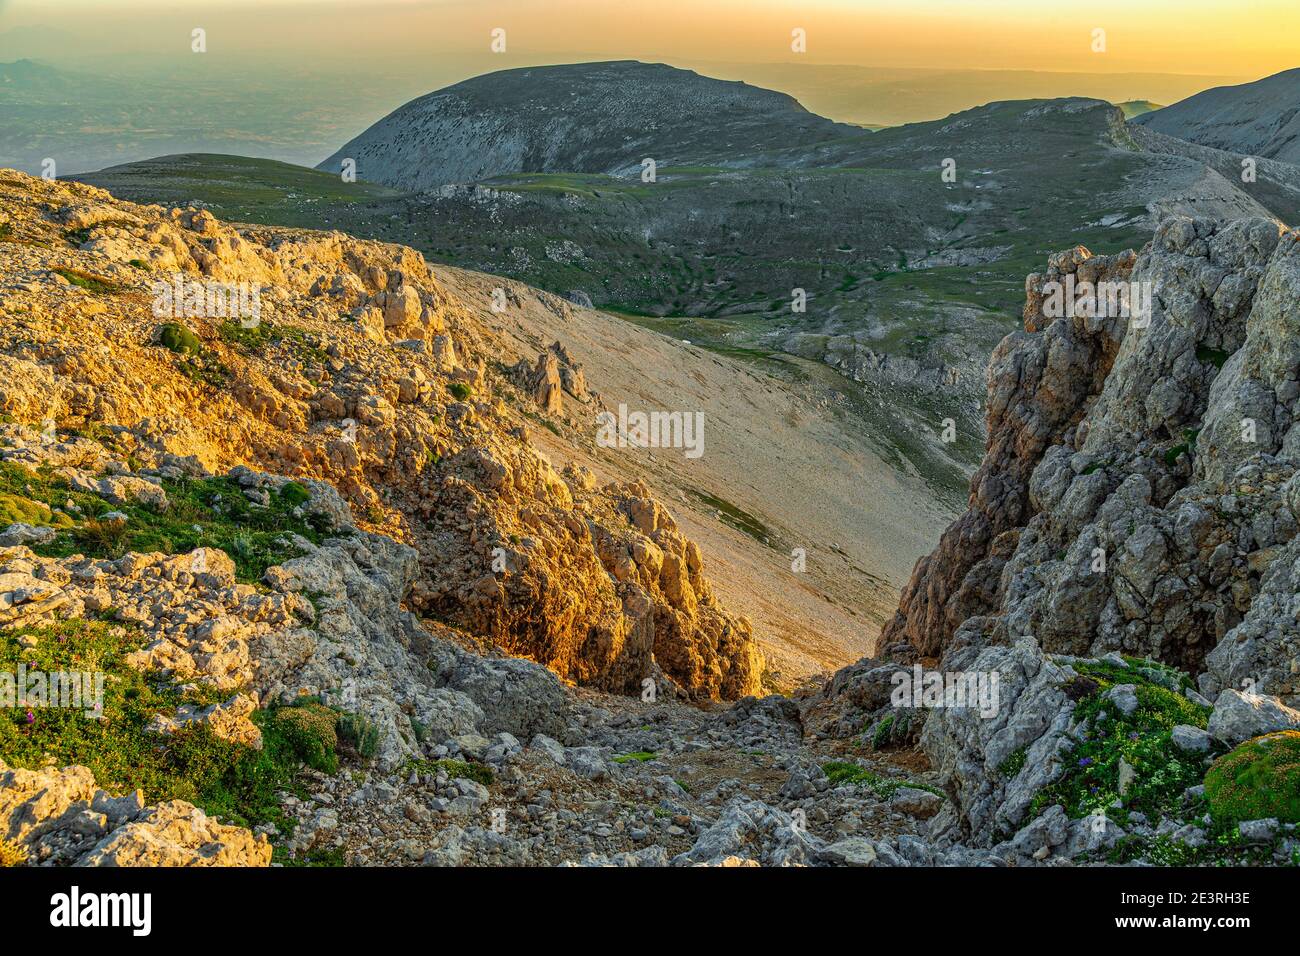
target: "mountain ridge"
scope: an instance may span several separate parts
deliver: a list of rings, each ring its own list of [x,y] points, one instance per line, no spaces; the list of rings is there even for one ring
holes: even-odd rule
[[[752,153],[789,144],[792,138],[818,140],[861,132],[808,112],[792,96],[737,81],[716,80],[658,63],[626,60],[504,70],[472,78],[408,102],[341,147],[316,168],[335,172],[346,158],[356,162],[358,176],[412,192],[521,172],[603,173],[620,177],[639,171],[645,157],[663,166],[725,164]]]
[[[1136,118],[1135,122],[1161,133],[1231,152],[1300,164],[1300,105],[1300,68],[1295,68],[1249,83],[1210,89],[1162,109]]]

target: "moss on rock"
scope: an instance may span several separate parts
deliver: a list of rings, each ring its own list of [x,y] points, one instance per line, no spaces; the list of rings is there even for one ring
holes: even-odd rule
[[[1214,763],[1205,777],[1206,794],[1214,820],[1227,823],[1266,818],[1276,818],[1283,822],[1300,823],[1300,731],[1280,731],[1246,741]]]

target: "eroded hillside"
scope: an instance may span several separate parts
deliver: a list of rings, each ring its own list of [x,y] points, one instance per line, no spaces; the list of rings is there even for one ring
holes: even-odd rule
[[[746,622],[721,608],[704,576],[702,556],[644,485],[613,483],[600,488],[579,470],[562,477],[525,440],[527,420],[501,398],[504,378],[488,368],[494,340],[463,302],[443,288],[418,253],[330,235],[270,231],[244,236],[204,213],[122,206],[95,190],[13,175],[4,181],[6,252],[3,413],[17,421],[96,431],[140,468],[198,474],[242,464],[329,482],[353,503],[365,526],[411,543],[420,551],[422,572],[409,599],[422,614],[448,620],[512,653],[534,658],[574,681],[613,690],[633,690],[658,666],[690,696],[735,698],[758,689],[763,666]],[[165,286],[175,281],[260,284],[264,312],[258,319],[159,318],[153,283],[161,276]],[[84,250],[68,248],[67,233],[75,234]]]

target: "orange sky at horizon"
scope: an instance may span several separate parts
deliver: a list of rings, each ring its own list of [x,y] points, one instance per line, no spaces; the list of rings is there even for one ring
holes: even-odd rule
[[[827,64],[968,69],[1017,69],[1071,72],[1161,72],[1259,77],[1300,65],[1300,4],[1293,0],[1096,0],[1085,7],[1034,0],[689,0],[291,0],[116,0],[64,0],[56,5],[44,0],[0,0],[0,28],[37,25],[83,33],[99,51],[173,49],[176,32],[189,23],[221,35],[231,51],[372,57],[442,52],[460,54],[485,53],[491,29],[505,27],[511,49],[519,55]],[[791,30],[806,30],[807,53],[791,52]],[[1105,52],[1093,51],[1093,30],[1105,30]]]

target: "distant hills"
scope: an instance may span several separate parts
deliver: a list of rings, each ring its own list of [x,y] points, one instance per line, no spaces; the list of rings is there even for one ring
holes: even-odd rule
[[[651,158],[660,166],[734,165],[756,153],[831,140],[860,131],[808,112],[791,96],[739,82],[721,81],[658,63],[618,61],[508,70],[481,76],[415,99],[386,116],[317,167],[335,173],[344,158],[354,159],[365,179],[413,191],[451,183],[473,182],[507,174],[561,172],[624,175],[641,168],[642,159]]]
[[[1131,119],[1138,116],[1163,108],[1161,104],[1157,104],[1147,100],[1132,100],[1115,104],[1121,109],[1127,119]]]
[[[786,95],[657,65],[629,61],[504,71],[420,97],[389,115],[336,152],[318,171],[241,157],[177,155],[78,177],[136,201],[203,202],[225,219],[322,227],[415,246],[435,261],[509,277],[623,314],[640,324],[709,348],[763,362],[786,355],[828,366],[868,388],[894,415],[898,461],[909,460],[933,485],[958,494],[961,466],[977,459],[986,358],[999,339],[1019,326],[1025,276],[1057,250],[1079,244],[1101,253],[1143,246],[1160,216],[1173,212],[1222,218],[1271,215],[1300,222],[1300,167],[1261,159],[1257,183],[1242,183],[1238,156],[1126,122],[1122,109],[1092,98],[999,101],[932,121],[869,131],[819,118]],[[957,446],[926,450],[933,422],[954,414],[967,423]],[[338,163],[355,157],[361,182],[342,183]],[[641,160],[658,162],[654,181],[642,181]]]
[[[30,59],[21,59],[11,63],[0,63],[0,90],[28,95],[46,93],[65,94],[76,88],[77,84],[72,76],[62,71]]]
[[[1207,90],[1157,112],[1140,117],[1137,121],[1155,131],[1189,141],[1227,151],[1300,164],[1300,69],[1293,69],[1250,83]]]
[[[727,79],[745,79],[754,84],[787,92],[811,111],[844,122],[890,126],[936,119],[990,102],[1010,100],[1085,97],[1116,103],[1135,102],[1174,103],[1209,87],[1242,82],[1249,77],[1221,75],[1188,75],[1153,73],[1094,73],[1021,70],[919,69],[790,63],[746,64],[714,62],[680,62],[706,75]]]

